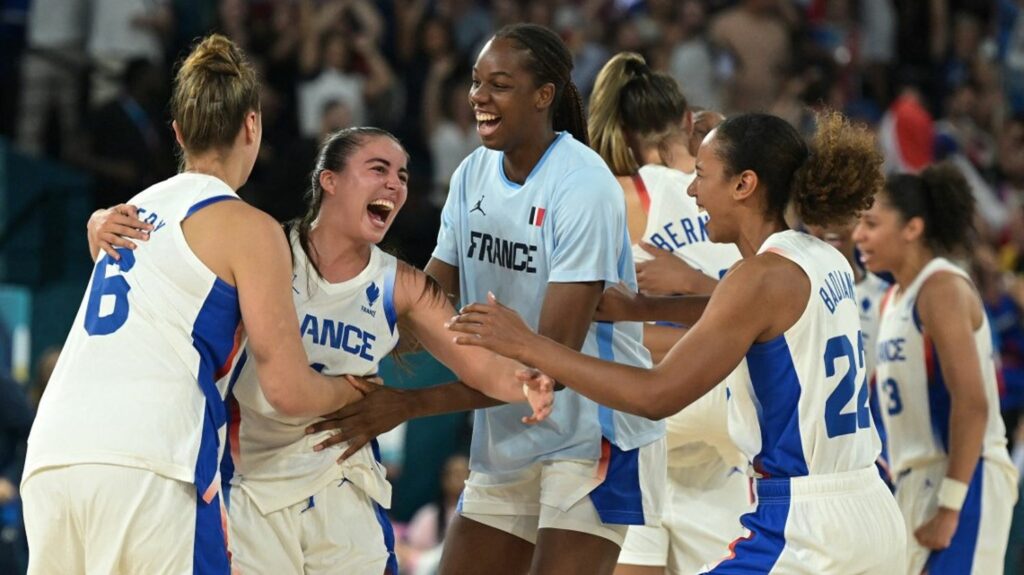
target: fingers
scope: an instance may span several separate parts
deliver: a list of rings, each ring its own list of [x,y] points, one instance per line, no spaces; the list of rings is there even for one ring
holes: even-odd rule
[[[473,313],[457,315],[452,318],[445,324],[448,329],[452,331],[475,335],[479,335],[491,333],[491,328],[489,320],[486,317]]]
[[[349,448],[341,455],[337,461],[340,464],[357,452],[370,441],[370,438],[364,436],[360,436],[351,440]]]
[[[371,393],[376,390],[378,386],[383,384],[383,379],[375,378],[382,383],[376,384],[362,378],[350,375],[344,375],[345,378],[353,388],[360,392],[365,396],[366,394]]]
[[[138,208],[130,204],[120,204],[111,208],[111,212],[117,217],[123,218],[124,221],[120,222],[142,229],[151,230],[155,227],[151,224],[147,223],[138,218]]]

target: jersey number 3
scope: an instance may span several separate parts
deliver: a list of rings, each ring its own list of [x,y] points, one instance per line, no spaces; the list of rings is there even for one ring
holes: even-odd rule
[[[94,271],[85,317],[84,326],[90,336],[111,334],[116,331],[126,322],[129,310],[128,293],[131,288],[123,274],[129,272],[135,264],[135,257],[133,251],[123,248],[116,248],[121,257],[119,261],[114,261],[109,255],[105,255],[97,264]],[[105,314],[101,316],[101,308],[105,298],[114,304],[107,309]],[[107,276],[108,266],[118,266],[119,273]]]
[[[826,401],[825,410],[825,419],[827,434],[829,438],[855,433],[859,429],[866,429],[872,425],[868,403],[869,399],[866,374],[858,379],[858,369],[863,371],[865,364],[865,353],[862,334],[858,330],[857,337],[858,341],[856,353],[850,340],[846,335],[837,336],[828,340],[824,356],[826,376],[831,378],[836,375],[836,363],[839,358],[846,357],[848,366],[847,371]],[[856,412],[843,412],[856,393]]]

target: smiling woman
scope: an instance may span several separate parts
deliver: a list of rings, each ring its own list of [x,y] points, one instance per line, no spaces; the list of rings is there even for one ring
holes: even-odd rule
[[[1017,474],[1006,449],[1006,431],[1000,414],[995,359],[988,321],[977,290],[965,272],[944,257],[965,250],[973,232],[974,199],[966,181],[951,164],[927,167],[920,175],[893,175],[870,209],[864,213],[853,235],[869,271],[891,271],[897,284],[885,295],[878,334],[878,378],[893,475],[900,477],[895,493],[905,519],[910,546],[908,574],[1002,573],[1011,519],[1012,504],[1016,496]]]
[[[471,386],[502,401],[523,402],[524,392],[512,375],[521,365],[485,351],[456,347],[442,324],[456,311],[434,282],[421,272],[377,248],[406,199],[408,174],[406,149],[388,132],[374,128],[350,128],[331,135],[321,148],[311,180],[308,214],[287,228],[292,260],[291,290],[304,352],[302,367],[310,366],[323,374],[371,377],[377,373],[380,361],[397,346],[400,332],[408,333]],[[230,549],[235,569],[256,573],[398,573],[393,550],[393,534],[383,509],[389,507],[391,490],[374,445],[334,441],[336,425],[319,417],[329,409],[299,416],[275,409],[262,390],[249,344],[230,371],[230,445],[221,468],[229,507]],[[543,418],[550,412],[553,393],[549,390],[528,397],[535,409],[524,409],[524,418]],[[351,382],[361,393],[374,394],[378,387],[352,377]]]
[[[901,570],[906,541],[898,508],[874,466],[879,447],[866,406],[867,397],[858,308],[854,300],[839,298],[830,306],[818,296],[832,279],[853,276],[846,258],[831,246],[807,234],[788,229],[782,214],[791,203],[806,221],[822,224],[845,221],[869,204],[882,181],[880,157],[868,132],[833,112],[819,116],[818,131],[810,146],[781,118],[753,113],[728,119],[708,135],[697,152],[698,176],[688,191],[709,213],[708,231],[714,241],[736,243],[744,257],[722,280],[710,298],[620,298],[620,312],[604,319],[675,320],[694,324],[653,369],[613,363],[580,354],[531,331],[516,313],[492,297],[489,304],[468,305],[451,324],[460,344],[482,346],[537,368],[560,383],[606,405],[652,418],[667,417],[698,399],[739,366],[748,375],[730,384],[729,434],[750,462],[758,499],[756,510],[740,518],[748,534],[732,542],[731,555],[706,571],[715,574],[812,572],[839,575],[852,573],[883,574]],[[546,381],[541,377],[528,382],[533,385]]]

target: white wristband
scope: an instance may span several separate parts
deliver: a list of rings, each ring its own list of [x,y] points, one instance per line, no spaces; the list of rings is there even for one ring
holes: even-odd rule
[[[968,491],[969,485],[960,481],[945,477],[941,482],[937,498],[939,507],[955,511],[960,511],[962,507]]]

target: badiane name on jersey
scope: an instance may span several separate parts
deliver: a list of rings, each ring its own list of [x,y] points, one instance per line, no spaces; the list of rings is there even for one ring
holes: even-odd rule
[[[819,295],[830,313],[834,313],[839,303],[844,300],[856,301],[853,278],[849,272],[835,270],[828,273],[822,280],[822,286],[819,290]]]
[[[469,244],[466,258],[485,261],[513,271],[524,271],[528,273],[538,273],[534,264],[534,255],[537,251],[537,246],[502,239],[483,232],[471,231]]]

